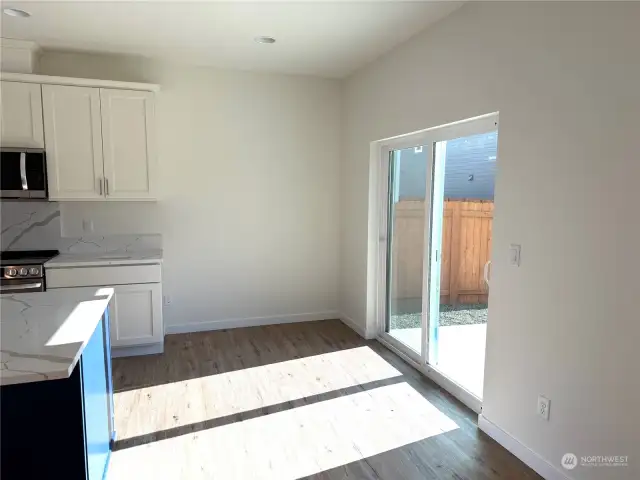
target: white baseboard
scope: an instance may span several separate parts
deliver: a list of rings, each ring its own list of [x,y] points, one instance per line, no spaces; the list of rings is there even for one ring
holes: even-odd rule
[[[188,333],[226,329],[269,325],[335,319],[339,317],[337,312],[317,312],[315,313],[308,313],[276,316],[264,317],[257,317],[204,322],[174,325],[165,325],[165,334],[171,334]]]
[[[341,313],[340,315],[339,313],[339,319],[346,325],[357,333],[361,337],[367,339],[365,330],[352,319],[346,315]]]
[[[160,354],[164,352],[164,342],[156,344],[139,346],[127,347],[112,347],[111,352],[111,357],[113,358],[135,356],[155,354]]]
[[[572,480],[564,472],[547,461],[538,454],[493,423],[480,414],[478,418],[478,424],[479,428],[510,452],[531,468],[546,480]]]

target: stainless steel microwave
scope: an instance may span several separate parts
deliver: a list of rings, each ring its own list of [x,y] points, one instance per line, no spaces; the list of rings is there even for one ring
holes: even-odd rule
[[[48,199],[46,161],[46,155],[44,150],[40,149],[18,148],[1,148],[0,153],[0,198],[5,199]]]

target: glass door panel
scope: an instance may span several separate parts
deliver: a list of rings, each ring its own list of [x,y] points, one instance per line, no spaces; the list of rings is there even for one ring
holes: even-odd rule
[[[387,241],[386,322],[385,329],[387,333],[417,354],[422,355],[423,336],[422,323],[423,309],[423,270],[425,246],[425,200],[431,196],[427,194],[427,173],[429,161],[427,147],[420,146],[391,151],[389,158],[388,207],[387,218]]]
[[[433,194],[431,215],[428,326],[428,363],[454,382],[481,399],[483,387],[488,300],[493,209],[493,195],[497,153],[497,131],[439,141],[435,144],[432,188]]]

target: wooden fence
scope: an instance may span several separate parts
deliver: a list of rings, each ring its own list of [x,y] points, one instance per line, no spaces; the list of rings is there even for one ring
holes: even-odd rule
[[[446,200],[444,208],[441,275],[441,303],[446,304],[469,303],[487,303],[488,288],[484,280],[484,266],[490,258],[492,231],[493,210],[494,206],[492,201],[462,201]],[[424,247],[424,201],[400,201],[395,205],[392,274],[393,297],[399,299],[420,298],[422,290],[422,267]]]

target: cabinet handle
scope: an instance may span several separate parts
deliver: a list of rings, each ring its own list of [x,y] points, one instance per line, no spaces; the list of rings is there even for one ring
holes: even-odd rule
[[[99,193],[102,197],[103,193],[102,179],[102,177],[98,179],[99,191]]]
[[[105,194],[108,195],[109,195],[109,189],[108,178],[105,178]]]

